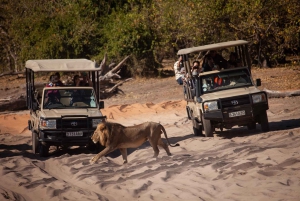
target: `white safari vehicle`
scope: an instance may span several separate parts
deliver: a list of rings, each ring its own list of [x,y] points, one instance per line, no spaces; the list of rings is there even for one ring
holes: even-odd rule
[[[91,141],[91,137],[98,123],[105,119],[100,110],[104,107],[104,102],[100,101],[99,70],[95,62],[85,59],[55,59],[53,60],[28,60],[25,67],[26,71],[26,80],[27,106],[30,111],[30,120],[28,120],[28,127],[32,132],[32,149],[34,154],[39,153],[40,156],[48,156],[50,146],[64,147],[77,146],[87,146],[88,149],[95,145]],[[82,71],[87,72],[94,86],[80,87],[63,85],[63,86],[50,87],[43,84],[35,84],[35,74],[42,72],[80,72]],[[55,97],[55,101],[51,101]]]
[[[235,126],[246,126],[250,129],[256,129],[256,123],[259,123],[262,131],[269,131],[269,126],[267,114],[268,106],[268,101],[267,94],[256,87],[261,85],[261,81],[259,78],[254,82],[251,76],[251,64],[247,46],[248,42],[243,40],[232,41],[201,46],[188,48],[179,50],[177,54],[182,56],[183,60],[183,65],[187,73],[187,82],[184,82],[184,96],[187,103],[186,109],[188,117],[193,123],[194,135],[201,135],[203,130],[206,137],[212,137],[216,128],[223,130],[224,128],[229,129]],[[216,52],[222,56],[223,68],[219,68],[204,72],[193,74],[190,58],[194,58],[200,54],[205,55],[209,58],[211,52]],[[227,60],[229,59],[230,52],[234,52],[239,62],[239,66],[228,68]],[[218,84],[214,83],[218,80]]]

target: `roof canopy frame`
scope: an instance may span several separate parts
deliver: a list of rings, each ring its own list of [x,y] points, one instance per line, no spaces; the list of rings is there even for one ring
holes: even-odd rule
[[[177,54],[178,55],[183,55],[198,52],[206,51],[210,50],[214,50],[231,47],[248,44],[250,42],[243,40],[235,40],[237,41],[232,41],[217,43],[201,46],[193,47],[182,49],[179,50]]]
[[[67,72],[94,71],[100,71],[101,69],[97,65],[95,61],[93,61],[86,59],[47,59],[45,60],[30,60],[26,61],[25,68],[30,69],[34,72],[52,72],[56,71],[61,72]]]

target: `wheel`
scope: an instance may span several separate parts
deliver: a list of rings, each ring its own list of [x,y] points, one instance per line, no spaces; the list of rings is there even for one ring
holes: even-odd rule
[[[41,143],[39,143],[39,154],[41,157],[45,157],[48,156],[49,150],[49,146],[45,144]]]
[[[256,129],[256,123],[254,122],[252,122],[247,125],[248,129],[248,130],[252,130]]]
[[[202,115],[202,121],[205,134],[206,137],[213,137],[213,129],[211,125],[211,121],[209,120],[204,119]]]
[[[267,113],[265,110],[264,112],[262,112],[259,116],[261,127],[261,128],[263,132],[267,132],[271,129],[269,129],[269,125]]]
[[[202,125],[198,120],[193,117],[193,112],[189,110],[188,109],[188,113],[190,116],[192,120],[193,118],[192,122],[193,126],[193,131],[195,136],[199,136],[202,135]]]
[[[202,127],[199,128],[193,127],[193,131],[195,136],[199,136],[202,135]]]
[[[39,152],[38,148],[39,148],[40,141],[39,143],[38,134],[36,132],[32,131],[32,150],[33,154],[37,154]]]
[[[189,120],[193,119],[191,117],[191,115],[192,117],[191,112],[189,107],[186,107],[187,115]]]

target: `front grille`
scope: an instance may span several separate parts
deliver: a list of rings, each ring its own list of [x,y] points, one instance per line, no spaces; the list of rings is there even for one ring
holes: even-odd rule
[[[57,124],[57,128],[70,129],[85,129],[90,128],[92,127],[92,123],[88,118],[84,118],[68,119],[63,118],[59,120],[58,120]]]
[[[249,95],[245,95],[245,96],[232,97],[225,99],[221,99],[221,102],[222,108],[226,108],[230,107],[239,106],[243,105],[250,104],[250,97]]]

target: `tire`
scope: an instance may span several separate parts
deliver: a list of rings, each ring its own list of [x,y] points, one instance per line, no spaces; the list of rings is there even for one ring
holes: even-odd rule
[[[193,117],[193,111],[192,113],[189,109],[188,112],[189,110],[189,114],[192,120],[193,127],[193,131],[195,136],[198,136],[202,135],[202,131],[203,129],[202,127],[202,123],[197,120],[197,119]]]
[[[189,107],[186,107],[187,115],[189,120],[193,119],[191,117],[191,115],[192,117],[191,112]]]
[[[201,136],[202,134],[202,127],[199,128],[193,127],[193,131],[195,136]]]
[[[39,153],[40,157],[44,157],[48,156],[49,152],[49,146],[47,145],[42,144],[44,143],[38,143],[40,144],[39,147]]]
[[[213,137],[213,129],[211,125],[211,121],[209,120],[204,119],[202,115],[202,121],[205,134],[206,137]]]
[[[39,153],[39,145],[40,143],[38,138],[38,134],[36,132],[32,131],[32,150],[33,154],[35,154]]]
[[[261,130],[264,132],[268,132],[270,130],[269,125],[267,113],[265,110],[264,112],[262,112],[259,116],[260,123],[261,125]]]
[[[248,130],[252,130],[256,129],[256,123],[254,122],[252,122],[247,125]]]

